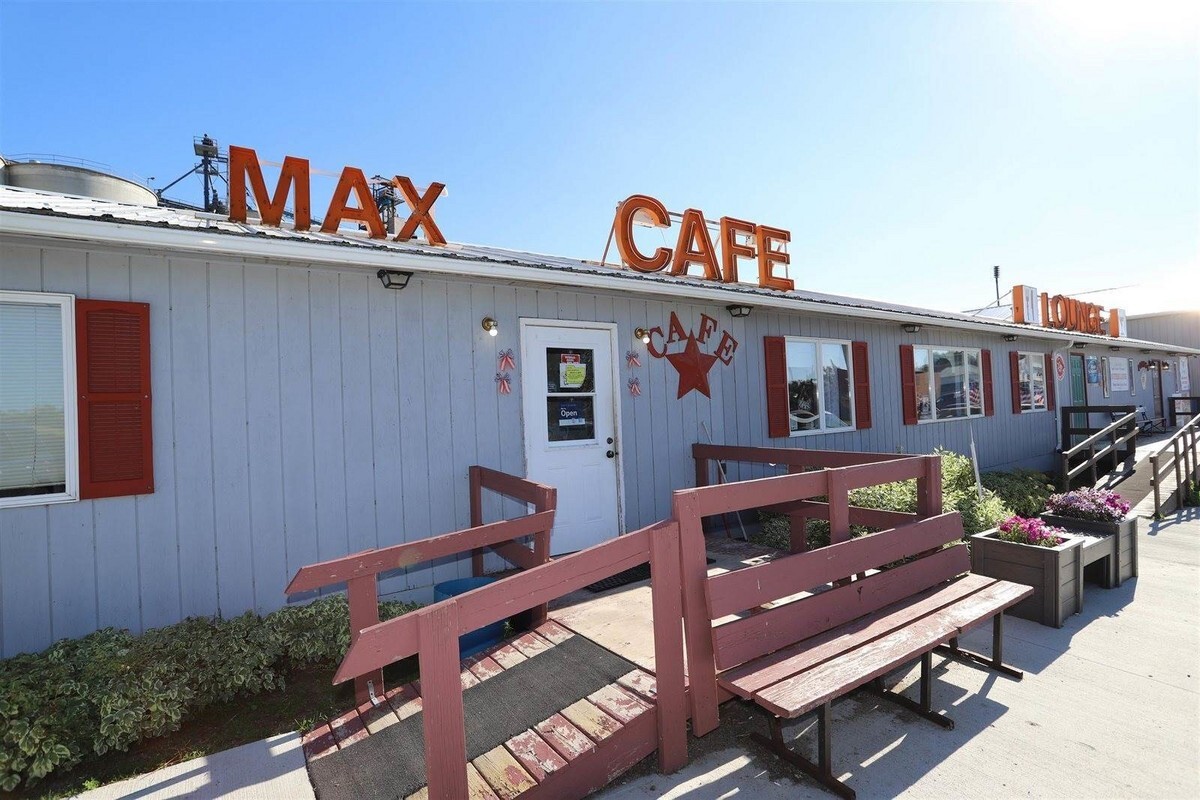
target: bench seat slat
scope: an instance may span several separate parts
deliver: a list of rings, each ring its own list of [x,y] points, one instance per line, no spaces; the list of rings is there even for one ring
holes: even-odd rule
[[[906,525],[823,547],[812,551],[785,556],[766,563],[713,576],[707,580],[710,618],[716,619],[750,609],[770,601],[878,567],[920,553],[938,548],[945,544],[962,538],[962,524],[959,512],[950,512]]]
[[[712,634],[717,670],[724,670],[849,622],[969,571],[969,557],[965,546],[959,545],[844,585],[757,614],[715,627]]]
[[[720,686],[748,700],[757,691],[890,632],[994,583],[996,579],[974,574],[969,574],[951,584],[930,589],[828,632],[813,637],[724,672],[719,677]]]
[[[923,653],[960,635],[966,629],[1014,604],[1033,593],[1030,587],[1003,581],[997,582],[925,617],[859,647],[754,693],[753,700],[780,717],[795,718],[907,663]]]

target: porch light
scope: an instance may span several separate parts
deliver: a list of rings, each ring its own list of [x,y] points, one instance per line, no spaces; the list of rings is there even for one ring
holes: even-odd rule
[[[736,318],[747,317],[749,316],[752,310],[751,306],[745,305],[732,304],[727,306],[726,307],[731,316]]]
[[[1075,341],[1070,345],[1074,348],[1079,349],[1083,349],[1087,347],[1089,343],[1084,341]]]
[[[1113,352],[1116,352],[1120,350],[1120,347],[1116,346],[1111,346],[1110,345],[1109,350]]]
[[[377,273],[377,276],[385,288],[400,290],[404,289],[407,285],[413,273],[404,271],[380,269]]]
[[[1015,342],[1018,337],[1014,334],[1005,334],[1002,339],[1006,342]]]
[[[905,332],[912,334],[918,333],[921,329],[922,326],[920,324],[912,323],[906,323],[901,326]]]
[[[481,322],[481,326],[490,336],[494,337],[498,335],[498,324],[492,317],[484,317]]]
[[[648,330],[642,327],[635,328],[634,335],[635,339],[644,344],[650,344],[650,334]]]

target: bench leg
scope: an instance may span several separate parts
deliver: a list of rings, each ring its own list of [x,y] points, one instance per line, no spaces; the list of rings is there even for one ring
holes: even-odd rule
[[[825,788],[846,800],[855,800],[856,796],[854,790],[833,775],[831,763],[831,748],[830,723],[831,703],[827,702],[818,711],[818,763],[815,764],[802,756],[787,745],[782,733],[782,720],[774,715],[767,713],[770,734],[770,738],[758,733],[751,733],[750,738],[790,764],[796,767],[822,784]]]
[[[993,617],[993,637],[992,654],[990,658],[973,652],[961,649],[957,645],[957,638],[952,639],[949,646],[943,645],[936,648],[938,652],[961,661],[982,665],[1017,680],[1023,680],[1023,672],[1003,664],[1003,629],[1004,615],[1002,611]]]
[[[915,702],[898,692],[885,688],[882,679],[877,679],[868,684],[868,688],[874,693],[909,710],[925,719],[948,729],[954,729],[954,720],[932,710],[932,652],[928,652],[921,656],[920,703]]]

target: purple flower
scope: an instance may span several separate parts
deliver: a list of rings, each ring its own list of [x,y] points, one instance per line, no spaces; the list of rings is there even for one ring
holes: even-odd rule
[[[1046,525],[1041,519],[1012,516],[1000,523],[997,538],[1008,541],[1037,546],[1050,547],[1056,547],[1065,540],[1060,534],[1066,533],[1060,528],[1056,528]]]
[[[1116,522],[1124,518],[1132,507],[1118,493],[1108,490],[1087,488],[1053,495],[1047,501],[1046,508],[1048,512],[1061,516],[1095,521]]]

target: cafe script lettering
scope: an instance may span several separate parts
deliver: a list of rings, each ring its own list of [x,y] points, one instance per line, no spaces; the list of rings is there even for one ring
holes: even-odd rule
[[[711,397],[708,374],[717,361],[729,366],[738,346],[737,340],[725,329],[717,340],[715,336],[719,326],[717,320],[705,314],[701,314],[699,330],[685,330],[675,311],[671,313],[666,334],[660,325],[650,329],[647,350],[652,357],[667,360],[678,372],[677,400],[695,389],[707,397]]]
[[[285,157],[274,193],[268,194],[259,160],[253,149],[231,145],[229,151],[230,221],[247,223],[247,188],[253,197],[263,225],[280,227],[288,198],[294,194],[294,229],[307,232],[311,227],[309,160],[290,156]],[[368,181],[360,168],[346,165],[341,173],[320,228],[322,233],[336,233],[343,222],[358,222],[364,226],[370,239],[383,239],[388,235]],[[446,241],[431,215],[433,205],[445,188],[444,184],[432,182],[422,194],[408,177],[396,175],[391,182],[410,209],[410,213],[393,239],[399,241],[414,239],[418,228],[423,229],[430,245],[445,245]]]
[[[793,280],[776,274],[777,267],[790,264],[790,255],[781,248],[791,240],[789,231],[726,216],[719,220],[718,242],[713,242],[702,210],[691,208],[682,212],[675,248],[659,247],[649,254],[641,252],[634,242],[633,228],[636,221],[662,228],[671,228],[670,214],[660,200],[636,193],[623,201],[617,209],[614,225],[617,246],[623,264],[636,271],[646,273],[666,271],[673,276],[686,276],[693,265],[699,267],[705,280],[724,283],[738,283],[738,258],[754,259],[758,266],[758,283],[761,288],[790,292],[794,287]]]

